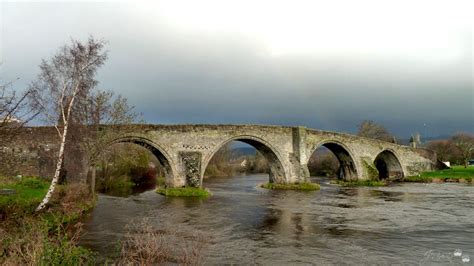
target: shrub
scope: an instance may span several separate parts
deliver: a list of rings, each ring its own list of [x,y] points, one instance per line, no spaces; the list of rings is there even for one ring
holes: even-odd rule
[[[124,240],[121,244],[120,255],[116,262],[119,265],[150,265],[163,264],[169,262],[173,262],[177,264],[188,265],[202,265],[204,259],[202,252],[207,243],[207,237],[200,233],[194,232],[189,235],[177,230],[155,230],[146,218],[134,226],[131,224],[127,226],[128,231]]]

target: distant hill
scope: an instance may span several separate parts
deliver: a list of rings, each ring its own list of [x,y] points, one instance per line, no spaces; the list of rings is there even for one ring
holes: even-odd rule
[[[235,147],[237,148],[233,148],[232,151],[234,157],[249,156],[255,156],[256,154],[256,149],[252,147]]]

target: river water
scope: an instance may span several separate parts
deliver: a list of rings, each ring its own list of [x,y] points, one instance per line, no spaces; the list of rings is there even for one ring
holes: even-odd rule
[[[228,178],[214,178],[205,180],[204,184],[214,195],[208,199],[167,198],[157,194],[153,190],[125,197],[99,195],[98,203],[84,227],[85,233],[80,243],[98,252],[102,257],[111,256],[116,252],[117,242],[124,237],[126,225],[147,218],[155,228],[165,230],[174,229],[180,232],[198,232],[206,235],[207,246],[203,249],[206,264],[373,264],[472,265],[474,260],[474,186],[454,183],[430,184],[401,183],[385,187],[368,187],[346,188],[330,184],[328,179],[312,178],[323,186],[318,192],[274,191],[258,188],[258,184],[268,181],[268,175],[253,175]],[[455,256],[455,250],[461,251],[462,256]]]

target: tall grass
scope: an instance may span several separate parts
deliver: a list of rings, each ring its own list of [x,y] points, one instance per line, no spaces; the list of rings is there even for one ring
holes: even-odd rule
[[[145,219],[140,222],[135,224],[131,224],[127,226],[128,230],[126,236],[121,245],[120,255],[116,262],[117,265],[151,265],[171,263],[175,263],[181,265],[202,265],[204,262],[203,250],[207,244],[208,240],[204,234],[195,232],[191,234],[186,234],[177,230],[155,230],[148,219]]]

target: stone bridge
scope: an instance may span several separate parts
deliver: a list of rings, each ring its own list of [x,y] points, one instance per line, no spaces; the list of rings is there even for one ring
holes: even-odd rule
[[[412,175],[416,175],[422,171],[428,171],[436,168],[436,156],[428,151],[377,140],[347,134],[311,129],[303,127],[294,127],[259,125],[137,125],[123,133],[118,129],[114,128],[117,134],[111,144],[124,142],[133,143],[146,147],[157,157],[165,170],[167,185],[172,187],[191,186],[201,186],[206,167],[215,153],[226,144],[232,141],[240,141],[255,147],[268,161],[270,168],[270,182],[283,183],[305,182],[309,176],[307,165],[310,157],[317,148],[323,146],[332,151],[340,162],[339,176],[347,180],[382,178],[396,178]],[[54,156],[51,156],[58,148],[58,137],[53,127],[31,127],[23,129],[13,140],[0,142],[0,147],[4,158],[13,152],[21,163],[22,174],[39,175],[49,175],[46,165],[54,165]],[[80,160],[85,166],[88,162],[77,153],[70,153],[66,165],[68,160]]]

